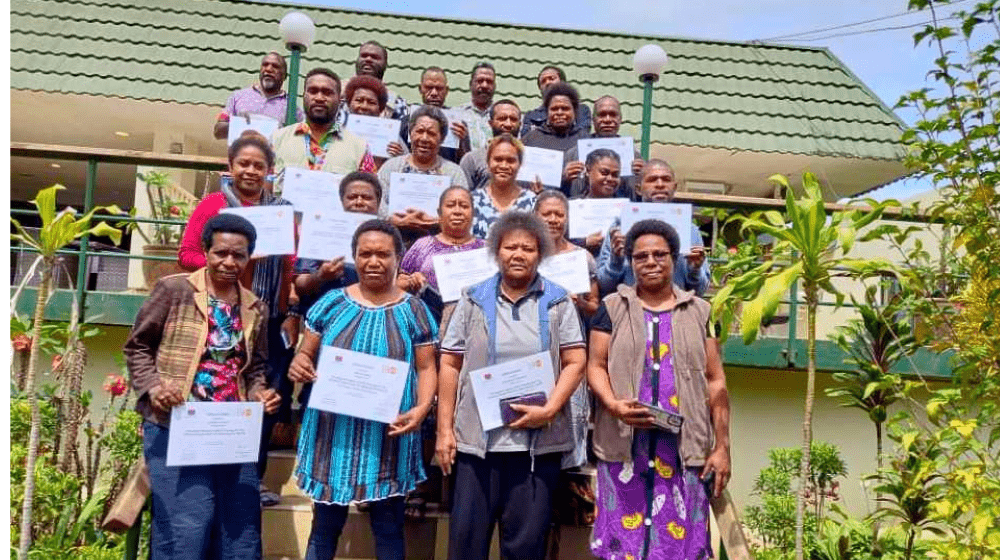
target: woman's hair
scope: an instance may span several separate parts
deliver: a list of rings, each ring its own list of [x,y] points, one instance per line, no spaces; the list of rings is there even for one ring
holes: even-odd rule
[[[585,166],[588,170],[599,161],[606,158],[610,158],[620,165],[621,165],[621,159],[616,151],[605,148],[601,148],[591,151],[588,155],[585,161]]]
[[[244,147],[251,146],[258,148],[264,154],[268,169],[273,168],[275,160],[275,155],[267,139],[263,135],[256,131],[252,130],[246,130],[228,147],[228,162],[232,165],[239,153]],[[242,117],[233,117],[237,119]]]
[[[680,248],[680,240],[677,231],[670,225],[659,220],[651,219],[647,219],[635,223],[627,233],[625,238],[624,247],[625,256],[630,259],[636,242],[638,238],[644,235],[658,235],[662,237],[668,245],[673,264],[675,264],[679,258]]]
[[[373,173],[361,171],[355,171],[346,175],[341,181],[339,185],[339,196],[342,200],[346,192],[347,186],[351,183],[357,181],[365,182],[371,185],[374,191],[376,201],[380,201],[382,196],[382,188],[378,177]]]
[[[446,198],[450,193],[457,190],[461,191],[465,193],[469,200],[470,204],[472,203],[472,197],[471,193],[468,189],[463,186],[459,185],[452,185],[443,191],[439,198],[438,209],[441,209]]]
[[[409,120],[408,125],[410,130],[414,129],[420,117],[427,117],[431,118],[437,122],[440,130],[440,135],[442,139],[446,136],[448,128],[448,121],[441,109],[430,105],[422,105],[411,114]]]
[[[568,198],[561,191],[554,189],[545,189],[536,196],[533,209],[536,213],[543,202],[549,199],[554,199],[559,200],[566,209],[568,218],[569,205],[568,204]]]
[[[356,230],[352,239],[351,248],[352,255],[356,254],[358,242],[361,235],[365,233],[374,231],[383,233],[392,237],[395,254],[398,258],[402,258],[404,250],[402,237],[398,228],[386,220],[378,219],[372,219],[361,224]]]
[[[229,233],[238,234],[244,236],[248,243],[248,253],[252,254],[255,248],[256,236],[256,231],[252,223],[244,217],[235,214],[225,213],[221,213],[214,216],[207,221],[202,230],[201,239],[203,249],[207,251],[212,247],[214,233]]]
[[[506,143],[512,145],[516,150],[519,162],[523,162],[524,145],[510,134],[505,132],[495,137],[488,142],[486,157],[487,155],[487,162],[495,148],[500,145]]]
[[[551,255],[554,249],[546,226],[538,216],[533,213],[512,210],[503,213],[490,229],[486,241],[488,252],[493,258],[497,259],[502,241],[507,235],[516,231],[524,231],[535,237],[539,249],[540,261]]]
[[[563,81],[560,81],[548,87],[543,94],[543,105],[547,110],[552,99],[556,96],[564,96],[568,98],[575,112],[579,109],[580,98],[577,89],[573,86]]]
[[[371,91],[376,95],[380,112],[384,110],[388,101],[388,92],[382,81],[372,76],[366,75],[359,75],[350,79],[345,87],[344,96],[345,101],[349,105],[354,93],[359,89],[366,89]]]

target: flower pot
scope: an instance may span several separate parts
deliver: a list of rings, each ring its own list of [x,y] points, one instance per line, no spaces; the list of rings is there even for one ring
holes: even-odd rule
[[[143,260],[143,272],[146,285],[148,289],[152,288],[160,278],[167,276],[184,272],[177,263],[178,245],[147,244],[143,248],[143,256],[171,257],[173,260],[169,261],[157,260]]]

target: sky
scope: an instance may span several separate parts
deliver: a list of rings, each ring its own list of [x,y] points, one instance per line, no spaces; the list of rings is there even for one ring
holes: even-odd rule
[[[772,42],[828,48],[891,108],[902,95],[913,90],[934,85],[925,79],[937,53],[924,45],[914,48],[913,33],[932,18],[930,11],[908,12],[906,0],[703,0],[696,2],[672,0],[582,0],[568,1],[506,0],[500,3],[471,0],[376,1],[372,0],[283,0],[306,5],[320,5],[361,10],[480,20],[576,29],[589,29],[628,33],[739,41],[765,40],[775,38]],[[875,192],[878,198],[906,198],[931,187],[926,183],[907,179]],[[958,0],[937,15],[946,16],[954,9],[972,7],[972,0]],[[912,111],[896,110],[897,114],[907,123],[913,123],[916,116]],[[878,20],[858,25],[849,25],[869,20]],[[830,30],[802,34],[821,29]]]

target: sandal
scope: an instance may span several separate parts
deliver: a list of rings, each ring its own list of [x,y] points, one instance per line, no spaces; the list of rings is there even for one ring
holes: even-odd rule
[[[427,506],[426,500],[420,494],[415,494],[407,497],[404,511],[404,515],[407,519],[416,520],[424,520],[426,516]]]

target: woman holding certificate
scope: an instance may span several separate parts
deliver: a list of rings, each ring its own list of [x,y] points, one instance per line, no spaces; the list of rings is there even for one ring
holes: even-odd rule
[[[350,124],[350,115],[358,115],[375,118],[380,118],[388,102],[388,91],[382,82],[377,78],[367,75],[358,75],[347,82],[344,91],[344,100],[348,109],[344,116],[345,124]],[[386,152],[391,157],[399,156],[407,152],[405,145],[398,137],[396,141],[391,141],[386,144]],[[375,156],[374,159],[377,170],[386,161],[386,157]]]
[[[718,342],[709,331],[710,304],[673,285],[673,268],[680,257],[678,232],[660,220],[637,221],[625,238],[625,250],[637,281],[634,288],[624,284],[605,299],[591,326],[588,381],[599,403],[596,411],[593,445],[598,462],[598,510],[591,541],[591,550],[598,558],[672,559],[709,558],[712,554],[708,531],[709,498],[720,494],[730,478],[729,431],[729,401]]]
[[[503,133],[491,140],[487,148],[487,163],[490,179],[485,187],[472,192],[474,213],[472,232],[477,238],[485,239],[491,227],[505,211],[512,210],[531,212],[535,198],[535,193],[518,185],[517,176],[520,169],[524,153],[523,145],[509,133]]]
[[[585,348],[579,318],[566,290],[538,275],[538,264],[553,251],[546,226],[534,214],[514,211],[503,214],[491,229],[486,246],[500,269],[498,274],[464,291],[442,340],[436,457],[445,474],[453,474],[453,493],[448,558],[487,560],[493,527],[500,522],[500,555],[507,559],[542,560],[545,556],[553,493],[560,473],[562,454],[574,447],[568,400],[584,376]]]
[[[333,557],[352,502],[367,502],[379,560],[404,559],[404,496],[426,478],[421,456],[421,442],[417,430],[432,405],[437,379],[435,348],[437,326],[424,304],[396,286],[395,279],[402,253],[402,241],[397,228],[380,219],[363,223],[351,239],[359,283],[329,292],[308,310],[304,339],[289,369],[288,377],[297,382],[316,382],[303,420],[299,440],[296,473],[300,489],[314,500],[314,513],[306,560],[327,560]],[[351,415],[315,409],[323,375],[335,376],[364,358],[370,366],[358,390],[370,392],[369,400],[374,401],[390,387],[403,389],[398,406],[393,406],[391,423],[361,418],[360,411]],[[327,352],[337,358],[331,369],[317,370]],[[342,402],[339,407],[376,408],[373,402]],[[393,376],[401,372],[388,362],[409,364],[403,380]],[[338,349],[348,350],[357,357],[339,360]]]
[[[204,460],[168,466],[172,409],[188,401],[208,401],[218,403],[253,400],[263,402],[266,413],[274,413],[281,400],[266,384],[268,344],[266,304],[238,283],[256,243],[256,232],[250,222],[240,216],[221,214],[210,219],[202,228],[202,245],[206,266],[188,275],[172,275],[160,280],[139,311],[124,350],[132,385],[139,398],[135,407],[143,417],[143,453],[148,470],[152,498],[151,559],[156,560],[227,559],[257,559],[261,557],[259,481],[255,463],[205,464]]]

